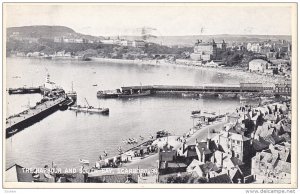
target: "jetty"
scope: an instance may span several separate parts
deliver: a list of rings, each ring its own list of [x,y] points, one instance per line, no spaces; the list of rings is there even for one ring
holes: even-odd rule
[[[266,86],[261,83],[241,83],[239,84],[204,84],[196,86],[172,85],[159,85],[129,86],[121,87],[118,91],[113,97],[120,97],[126,93],[128,97],[135,96],[144,96],[140,94],[146,93],[149,95],[155,94],[180,95],[184,97],[192,97],[203,94],[206,95],[217,95],[221,97],[224,95],[233,96],[240,94],[250,93],[255,94],[273,94],[275,90],[275,86]],[[98,93],[105,93],[105,91],[98,91]],[[99,97],[103,97],[101,96],[97,95]]]
[[[8,92],[11,96],[11,94],[25,94],[40,93],[42,92],[42,88],[40,87],[21,87],[19,88],[10,88],[9,87]]]
[[[6,119],[6,138],[7,138],[14,134],[19,132],[24,129],[41,120],[47,116],[51,114],[60,108],[60,104],[64,103],[68,99],[63,96],[59,96],[61,97],[49,99],[46,101],[37,102],[35,106],[28,109],[20,113],[11,116]]]

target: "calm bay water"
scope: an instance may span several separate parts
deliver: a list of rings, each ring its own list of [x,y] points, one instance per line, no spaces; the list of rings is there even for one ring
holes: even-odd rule
[[[90,105],[110,108],[110,115],[106,116],[94,114],[76,113],[70,110],[58,111],[6,140],[6,168],[16,163],[26,167],[41,167],[54,161],[59,167],[79,167],[79,158],[88,159],[93,163],[105,149],[112,156],[117,153],[117,149],[120,145],[125,150],[131,146],[122,144],[122,139],[142,136],[148,138],[150,134],[154,135],[156,131],[165,129],[176,135],[181,135],[194,125],[190,115],[191,110],[198,109],[223,113],[233,111],[239,104],[238,99],[204,99],[155,97],[149,97],[126,99],[98,99],[95,93],[99,90],[120,88],[121,86],[162,84],[167,85],[199,85],[205,83],[222,83],[235,84],[240,82],[237,78],[229,77],[225,74],[218,74],[214,72],[183,67],[169,66],[158,67],[160,66],[108,64],[90,61],[89,62],[65,60],[47,60],[16,58],[7,58],[7,67],[6,74],[7,87],[38,86],[45,82],[46,74],[50,74],[50,79],[67,90],[71,90],[71,81],[78,96],[78,104],[85,105],[85,97]],[[6,106],[8,116],[27,109],[29,103],[33,105],[42,98],[40,94],[28,94],[26,95],[6,95],[7,99]]]

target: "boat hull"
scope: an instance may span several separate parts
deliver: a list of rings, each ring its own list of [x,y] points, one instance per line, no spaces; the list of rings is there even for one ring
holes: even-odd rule
[[[151,95],[150,89],[149,91],[143,92],[144,93],[130,94],[120,94],[118,95],[120,98],[124,98],[139,97],[147,96]]]

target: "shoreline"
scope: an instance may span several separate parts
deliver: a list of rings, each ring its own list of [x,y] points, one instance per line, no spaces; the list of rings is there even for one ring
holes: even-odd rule
[[[273,76],[255,73],[240,69],[234,68],[212,67],[201,65],[195,65],[192,60],[188,63],[175,63],[177,62],[172,63],[164,60],[148,60],[132,59],[134,60],[128,59],[117,59],[109,58],[93,57],[89,57],[92,61],[97,62],[112,63],[124,65],[145,65],[156,66],[177,67],[188,68],[200,70],[205,70],[217,73],[224,74],[230,77],[238,77],[243,82],[247,83],[251,82],[255,82],[256,80],[260,80],[260,82],[267,86],[274,85],[274,83],[283,82],[286,78],[282,76]],[[78,60],[78,57],[57,57],[59,58],[47,59],[45,60]],[[10,56],[10,58],[31,58],[29,57],[24,57]],[[44,59],[37,57],[32,57],[32,59]],[[87,62],[89,61],[84,61]]]
[[[189,64],[176,63],[172,63],[162,60],[141,60],[133,59],[135,60],[123,59],[99,58],[100,57],[98,57],[90,57],[91,61],[100,62],[104,62],[121,64],[126,65],[126,64],[143,65],[162,66],[181,67],[202,70],[206,70],[217,73],[226,74],[231,77],[237,77],[242,78],[244,82],[249,82],[249,80],[259,80],[264,84],[268,85],[273,84],[277,82],[281,82],[285,80],[285,78],[281,76],[273,76],[254,73],[252,73],[248,71],[235,68],[210,67],[209,67],[202,65],[201,66],[197,65],[193,65],[192,62]]]
[[[158,159],[159,153],[153,153],[144,158],[140,158],[138,157],[128,163],[123,163],[122,166],[115,168],[111,168],[113,174],[118,174],[116,173],[122,169],[151,169],[155,168],[157,164],[156,162]],[[221,130],[226,123],[227,123],[225,120],[217,121],[216,121],[211,124],[198,129],[194,128],[194,133],[190,136],[185,138],[187,145],[193,144],[197,138],[200,141],[206,138],[208,136],[207,135],[208,130],[211,137],[212,137],[217,134],[211,133],[211,129],[217,129],[217,131]],[[88,173],[90,178],[91,177],[95,177],[104,175],[108,172],[104,170],[99,169],[101,170],[95,170],[92,172]],[[168,137],[169,138],[169,142],[171,141],[175,141],[175,138],[182,137],[182,136],[177,135],[173,135]],[[179,148],[180,144],[179,141],[177,145],[173,148],[175,149]],[[160,138],[163,140],[163,143],[166,138],[167,137]],[[187,133],[191,131],[192,127],[191,129],[187,131]]]

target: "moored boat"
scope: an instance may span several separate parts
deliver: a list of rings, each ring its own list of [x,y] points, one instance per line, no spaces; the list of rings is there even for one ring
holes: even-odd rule
[[[76,91],[73,90],[73,81],[72,84],[72,90],[66,93],[66,96],[71,99],[75,102],[77,99],[77,95]]]
[[[68,109],[77,111],[82,112],[94,113],[109,114],[109,108],[96,108],[92,106],[86,107],[87,106],[83,106],[77,105],[79,106],[72,106]]]
[[[103,91],[98,91],[97,93],[97,97],[100,98],[117,98],[119,94],[121,94],[119,90],[105,90]]]
[[[195,111],[191,111],[192,116],[193,115],[196,114],[200,114],[201,112],[201,110],[193,110]]]
[[[182,97],[198,97],[198,94],[194,93],[182,93]]]
[[[145,90],[147,91],[143,91],[136,93],[130,93],[132,94],[123,93],[119,94],[118,97],[125,98],[136,97],[147,96],[151,94],[151,91],[149,90]]]
[[[87,104],[87,106],[79,106],[81,105],[76,106],[72,106],[68,109],[82,112],[95,113],[99,113],[108,115],[109,113],[109,108],[96,108],[92,106],[90,106],[86,98],[85,99],[85,100]]]
[[[79,162],[85,164],[89,164],[89,160],[81,159],[79,159]]]

